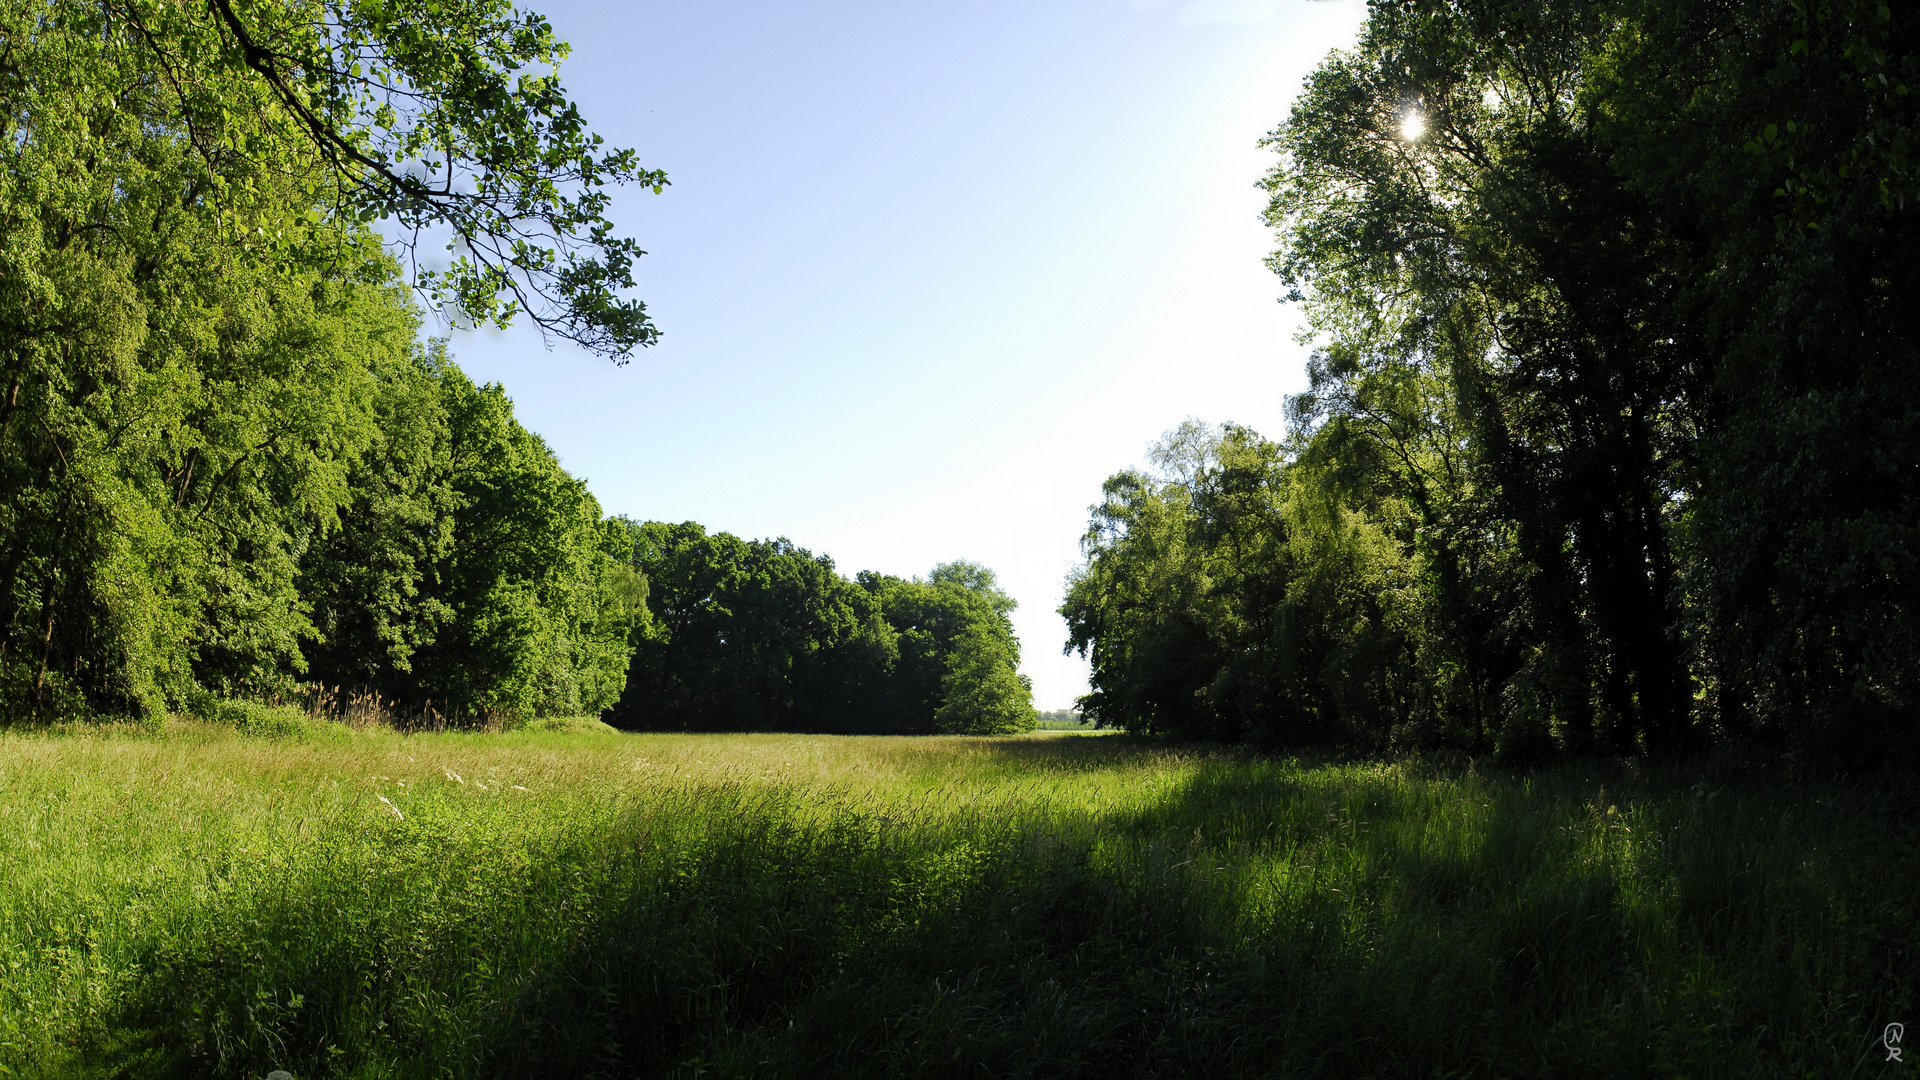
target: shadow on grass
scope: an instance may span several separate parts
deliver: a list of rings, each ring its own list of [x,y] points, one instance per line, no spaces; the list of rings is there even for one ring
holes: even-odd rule
[[[1882,1066],[1862,1057],[1886,1023],[1915,1005],[1915,877],[1904,863],[1891,878],[1877,856],[1911,831],[1912,790],[1901,784],[1846,792],[1689,768],[1576,767],[1534,774],[1350,766],[1307,769],[1218,754],[1173,795],[1121,820],[1062,817],[1022,836],[968,835],[804,839],[799,849],[738,841],[713,853],[697,883],[668,907],[645,910],[529,998],[528,1029],[552,1033],[544,1047],[621,1047],[620,1068],[660,1075],[1548,1075],[1877,1075]],[[1095,769],[1160,750],[1135,743],[1078,747],[1034,741],[1001,743],[993,753],[1047,770]],[[506,1043],[495,1051],[502,1072],[586,1073],[595,1065],[582,1052],[539,1060]],[[934,855],[984,851],[962,874],[940,877]],[[640,1055],[637,1032],[675,1032]],[[674,956],[671,992],[648,991]]]
[[[489,1076],[1904,1076],[1878,1049],[1884,1023],[1915,1018],[1919,879],[1912,866],[1914,786],[1895,776],[1857,784],[1794,782],[1704,763],[1646,768],[1581,764],[1530,773],[1356,763],[1307,766],[1223,752],[1181,751],[1185,779],[1123,815],[1079,811],[897,823],[855,805],[805,820],[734,789],[715,789],[668,821],[652,808],[547,855],[466,929],[421,946],[423,913],[396,909],[323,929],[342,897],[266,906],[226,952],[205,941],[155,969],[137,1026],[151,1033],[139,1073],[245,1075],[292,1062],[296,1075]],[[986,752],[1025,770],[1069,772],[1151,761],[1163,748],[1105,738],[1001,741]],[[160,1049],[197,1030],[201,1056],[164,1059]],[[213,1054],[208,1016],[226,1017],[230,1045]]]

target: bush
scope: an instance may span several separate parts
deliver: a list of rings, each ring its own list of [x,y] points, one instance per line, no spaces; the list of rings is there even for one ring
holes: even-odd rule
[[[219,700],[213,703],[206,718],[216,723],[232,726],[245,735],[272,738],[298,736],[308,732],[311,722],[300,710],[284,705],[272,705],[243,700]]]

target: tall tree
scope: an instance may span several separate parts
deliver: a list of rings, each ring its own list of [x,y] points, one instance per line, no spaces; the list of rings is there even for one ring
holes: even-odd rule
[[[745,541],[726,533],[709,534],[697,523],[636,525],[635,565],[646,574],[651,621],[634,656],[626,692],[610,718],[619,727],[671,730],[784,730],[914,734],[940,732],[1003,733],[1032,727],[1030,687],[1018,671],[1019,651],[1008,616],[1014,605],[987,568],[963,561],[936,567],[928,582],[864,572],[851,581],[837,574],[832,561],[784,541]]]
[[[381,417],[411,425],[393,387],[414,377],[419,323],[403,273],[368,223],[388,218],[406,256],[433,230],[446,230],[460,254],[445,272],[413,274],[410,284],[455,320],[503,322],[523,308],[545,329],[617,356],[653,339],[642,306],[622,297],[636,249],[604,220],[608,184],[665,182],[591,136],[552,71],[564,51],[544,21],[499,2],[300,3],[2,0],[0,13],[0,495],[0,710],[40,717],[91,712],[156,713],[201,691],[265,692],[302,673],[300,642],[316,633],[297,583],[304,551],[337,528],[361,455],[382,442]],[[372,632],[390,652],[426,632],[388,619]]]
[[[1095,668],[1089,711],[1107,722],[1189,735],[1320,733],[1390,741],[1434,735],[1526,753],[1548,747],[1669,750],[1732,731],[1909,731],[1920,652],[1920,366],[1913,363],[1920,311],[1895,299],[1913,281],[1919,182],[1912,164],[1920,22],[1908,9],[1858,0],[1814,4],[1379,0],[1355,49],[1326,61],[1268,143],[1281,159],[1265,180],[1281,244],[1270,263],[1305,307],[1316,342],[1308,392],[1290,401],[1288,440],[1240,485],[1229,462],[1250,436],[1185,428],[1160,447],[1157,473],[1123,472],[1109,481],[1063,612]],[[1241,573],[1234,521],[1249,521],[1266,550]],[[1267,491],[1272,514],[1242,516],[1234,500]]]
[[[1699,610],[1703,687],[1729,730],[1906,728],[1920,689],[1920,469],[1920,312],[1903,300],[1920,282],[1920,177],[1912,157],[1920,121],[1920,14],[1909,5],[1830,0],[1812,4],[1635,4],[1594,65],[1593,92],[1603,108],[1615,152],[1647,199],[1698,233],[1712,253],[1709,270],[1694,281],[1699,326],[1712,348],[1710,411],[1696,452],[1698,497],[1683,518],[1693,561],[1685,583]]]
[[[1382,366],[1413,365],[1449,382],[1498,508],[1513,523],[1529,568],[1529,629],[1538,684],[1557,688],[1544,704],[1568,740],[1675,746],[1687,736],[1691,696],[1678,629],[1677,574],[1669,518],[1682,496],[1682,464],[1696,423],[1706,351],[1683,282],[1707,267],[1699,239],[1667,218],[1623,176],[1608,145],[1606,124],[1585,80],[1589,58],[1617,28],[1617,14],[1601,4],[1493,3],[1384,3],[1376,6],[1358,47],[1317,71],[1285,125],[1270,140],[1283,162],[1266,180],[1274,198],[1267,215],[1284,239],[1272,262],[1335,350],[1354,356],[1333,378],[1364,378]]]

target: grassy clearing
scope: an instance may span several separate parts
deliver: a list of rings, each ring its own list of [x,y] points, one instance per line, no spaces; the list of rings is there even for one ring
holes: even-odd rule
[[[1318,765],[1066,734],[1013,739],[619,735],[583,722],[563,731],[408,736],[324,726],[248,738],[217,727],[0,735],[0,1075],[253,1076],[284,1067],[299,1077],[746,1075],[1903,1076],[1878,1043],[1887,1021],[1919,1024],[1915,789],[1900,777],[1813,784],[1758,766],[1568,767],[1527,775],[1419,763]]]

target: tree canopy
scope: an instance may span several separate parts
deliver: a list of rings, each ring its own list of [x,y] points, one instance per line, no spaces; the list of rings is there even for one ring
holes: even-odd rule
[[[637,645],[625,694],[609,717],[615,726],[654,730],[790,730],[832,732],[996,734],[1027,730],[1036,722],[1028,682],[1018,672],[1019,646],[1007,617],[1014,605],[988,569],[965,561],[940,565],[922,582],[862,571],[853,581],[838,574],[832,561],[780,540],[747,541],[694,524],[630,523],[634,566],[647,576],[650,626]]]
[[[1905,9],[1850,0],[1821,4],[1381,0],[1373,5],[1359,45],[1323,63],[1268,143],[1280,160],[1265,182],[1280,245],[1269,262],[1307,313],[1314,343],[1310,391],[1290,401],[1283,445],[1239,429],[1186,428],[1160,447],[1158,474],[1124,473],[1109,480],[1063,613],[1096,665],[1090,712],[1112,724],[1197,734],[1435,739],[1536,748],[1676,749],[1740,732],[1848,731],[1911,712],[1919,668],[1920,390],[1915,309],[1896,300],[1913,284],[1917,187],[1911,161],[1920,21]]]
[[[0,11],[8,52],[5,90],[19,158],[79,165],[67,176],[106,179],[136,165],[125,158],[168,147],[169,191],[183,212],[209,212],[226,234],[253,235],[255,245],[277,251],[296,230],[308,237],[375,221],[411,264],[413,282],[431,302],[459,320],[504,325],[523,312],[543,330],[616,357],[655,340],[643,303],[624,298],[639,249],[605,218],[611,186],[631,184],[662,190],[666,176],[638,166],[633,150],[605,148],[563,89],[557,67],[568,51],[544,18],[504,0],[210,0],[198,4],[165,0],[10,0]],[[439,268],[421,262],[420,244],[442,235],[451,261]],[[94,213],[112,214],[112,198]]]
[[[610,185],[664,185],[627,151],[603,148],[564,93],[555,66],[566,52],[544,20],[498,0],[383,0],[379,3],[5,0],[0,8],[0,556],[0,696],[9,715],[156,714],[210,693],[279,693],[308,676],[355,681],[471,712],[598,708],[617,696],[624,667],[623,549],[602,550],[597,506],[512,419],[499,388],[473,388],[444,356],[421,347],[421,298],[456,322],[506,322],[522,311],[544,330],[617,357],[654,339],[642,305],[624,297],[637,249],[604,218]],[[451,264],[434,269],[419,244],[436,236],[450,243]]]

